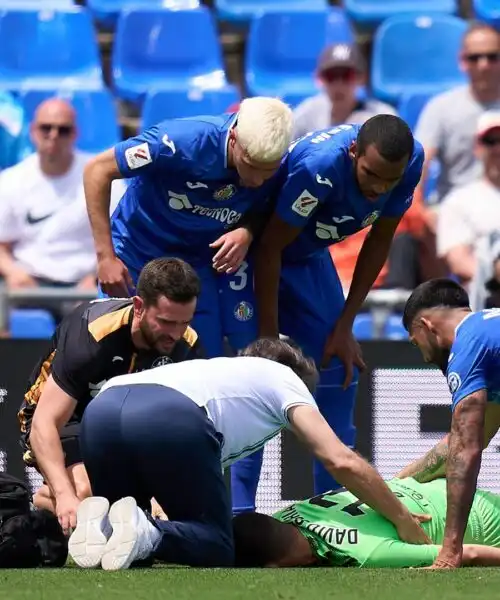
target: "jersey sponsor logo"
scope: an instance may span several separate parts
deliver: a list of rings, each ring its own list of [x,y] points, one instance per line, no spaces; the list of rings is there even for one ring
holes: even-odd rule
[[[350,220],[354,220],[354,218],[350,216],[346,215],[346,216],[337,217],[333,217],[333,221],[337,224],[335,225],[326,224],[321,222],[316,222],[316,236],[320,239],[325,240],[329,240],[337,242],[341,241],[349,236],[343,236],[339,235],[337,225],[345,222]]]
[[[364,220],[362,222],[362,227],[368,227],[368,226],[373,224],[379,217],[381,213],[379,212],[381,211],[375,211],[370,214],[366,216]]]
[[[325,132],[323,132],[316,136],[311,139],[311,143],[317,144],[329,140],[333,136],[338,134],[344,131],[352,130],[352,125],[341,125]]]
[[[451,393],[453,394],[460,388],[461,384],[461,379],[458,373],[454,372],[450,372],[447,378],[448,386],[450,390]]]
[[[214,208],[204,207],[197,204],[193,205],[186,194],[181,194],[168,190],[169,200],[169,207],[176,211],[187,210],[200,216],[205,216],[219,221],[228,225],[236,224],[241,219],[242,213],[236,211],[228,208]]]
[[[329,187],[333,188],[333,185],[330,179],[321,177],[320,173],[316,175],[316,180],[318,184],[324,185],[328,185]]]
[[[162,138],[162,143],[171,150],[173,156],[176,152],[176,150],[175,143],[169,137],[167,134],[164,134]]]
[[[54,213],[45,214],[40,216],[33,215],[33,214],[30,210],[26,216],[26,220],[29,225],[34,225],[44,221],[51,217]]]
[[[123,362],[124,360],[124,358],[120,356],[117,355],[112,358],[112,361],[113,363],[118,362]]]
[[[152,368],[166,365],[170,364],[174,361],[168,356],[160,356],[154,360],[151,366]]]
[[[232,183],[227,185],[220,188],[213,194],[213,198],[218,201],[226,200],[232,197],[236,192],[236,188]]]
[[[234,316],[238,321],[243,322],[249,321],[252,317],[254,312],[253,308],[251,304],[245,301],[240,301],[236,306],[234,310]]]
[[[189,189],[198,189],[203,188],[208,189],[208,185],[198,181],[196,182],[189,182],[189,181],[185,183]]]
[[[125,152],[125,157],[128,167],[133,170],[140,168],[152,162],[152,160],[148,144],[146,142],[129,148]]]
[[[319,202],[318,198],[312,195],[308,190],[304,190],[298,197],[294,202],[291,207],[293,211],[303,217],[308,217],[314,210],[317,206]]]

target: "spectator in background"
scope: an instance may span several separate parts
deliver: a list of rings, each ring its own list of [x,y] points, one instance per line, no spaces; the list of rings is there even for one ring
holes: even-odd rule
[[[415,202],[424,205],[423,187],[427,179],[430,160],[437,159],[440,165],[440,173],[437,186],[437,202],[441,201],[454,187],[465,185],[474,179],[480,177],[482,165],[474,151],[474,147],[478,118],[487,110],[500,109],[500,33],[486,23],[475,23],[469,28],[464,37],[460,58],[460,67],[467,74],[469,81],[467,85],[460,86],[439,95],[429,101],[422,112],[417,125],[415,136],[424,146],[426,157],[422,178],[415,195]],[[426,223],[430,230],[435,232],[437,225],[437,210],[425,209]]]
[[[36,152],[0,174],[0,273],[9,288],[26,288],[44,285],[89,288],[96,288],[96,264],[92,236],[88,220],[83,190],[83,169],[90,156],[75,149],[77,134],[75,112],[69,103],[55,97],[40,104],[30,127],[30,133]],[[114,191],[114,205],[123,191],[117,187]]]
[[[484,176],[465,185],[453,189],[443,201],[438,216],[437,241],[438,253],[445,259],[452,274],[457,277],[462,284],[468,285],[476,275],[477,259],[475,249],[477,242],[485,237],[490,239],[491,235],[500,232],[500,110],[484,113],[478,120],[475,147],[475,154],[483,168]]]
[[[334,44],[325,48],[319,57],[317,69],[317,78],[322,88],[320,93],[303,101],[294,111],[294,138],[300,137],[310,131],[322,129],[335,125],[345,123],[351,123],[362,124],[371,117],[381,113],[396,114],[391,106],[372,99],[360,99],[359,89],[366,83],[366,64],[357,46],[346,44]]]

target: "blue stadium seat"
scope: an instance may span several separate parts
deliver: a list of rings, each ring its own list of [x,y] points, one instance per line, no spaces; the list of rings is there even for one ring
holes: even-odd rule
[[[121,11],[131,8],[148,7],[156,8],[161,7],[173,10],[198,8],[200,4],[199,0],[87,0],[87,5],[92,12],[94,17],[103,27],[108,28],[114,27]]]
[[[382,100],[396,104],[403,93],[432,95],[449,89],[466,81],[465,75],[459,70],[458,59],[462,38],[467,28],[467,22],[454,16],[444,15],[426,16],[408,15],[389,19],[380,26],[374,37],[372,65],[372,87],[374,94]]]
[[[209,9],[203,6],[198,9],[173,11],[167,10],[141,9],[122,12],[118,20],[113,51],[113,72],[115,89],[121,98],[137,103],[142,102],[147,92],[152,89],[189,89],[193,87],[208,89],[215,89],[227,86],[217,32]]]
[[[473,8],[475,15],[479,20],[484,21],[489,23],[495,27],[500,29],[500,5],[498,0],[473,0]]]
[[[379,25],[388,18],[406,13],[438,14],[453,14],[457,12],[457,0],[349,0],[345,0],[344,4],[346,12],[353,21],[364,29],[373,29]]]
[[[25,10],[0,12],[0,38],[2,42],[2,51],[0,55],[0,88],[15,91],[23,89],[54,89],[60,87],[83,89],[96,89],[102,87],[102,74],[97,43],[90,14],[84,9],[75,6],[71,9],[59,10],[42,10],[38,12]]]
[[[80,150],[92,153],[98,153],[116,144],[121,139],[116,108],[112,97],[108,90],[104,90],[63,92],[51,91],[28,91],[21,94],[21,99],[25,112],[26,118],[29,122],[33,117],[37,107],[43,101],[50,97],[57,96],[65,99],[73,105],[77,114],[77,121],[78,131],[77,146]]]
[[[196,89],[187,91],[176,90],[170,91],[157,91],[151,92],[146,96],[142,110],[142,128],[147,128],[165,119],[180,118],[211,114],[225,113],[231,105],[239,101],[239,96],[233,87],[220,90],[209,90],[205,91]]]
[[[356,316],[354,321],[353,330],[354,337],[358,340],[368,340],[373,339],[373,319],[371,313],[361,313]]]
[[[292,12],[280,12],[266,13],[257,17],[252,21],[247,42],[246,61],[246,81],[248,90],[251,95],[273,95],[280,96],[291,94],[308,96],[317,93],[314,75],[319,54],[327,44],[335,42],[352,42],[353,34],[343,10],[336,6],[326,11]]]
[[[244,24],[249,22],[254,18],[268,12],[272,12],[281,10],[292,11],[296,10],[305,11],[320,10],[324,11],[328,5],[327,0],[215,0],[215,6],[218,18],[221,20],[228,21],[238,24]]]
[[[9,328],[11,337],[16,338],[26,338],[31,339],[50,338],[55,331],[56,325],[54,318],[48,311],[37,309],[11,309],[9,317]]]
[[[65,9],[74,7],[75,3],[71,0],[43,0],[43,4],[38,0],[0,0],[0,10],[35,10],[37,11],[41,9],[45,10],[50,9]]]
[[[432,96],[425,93],[417,94],[413,93],[403,93],[398,104],[398,112],[401,118],[405,120],[410,127],[415,130],[420,114],[427,103]]]
[[[402,315],[398,314],[390,315],[385,325],[384,332],[384,338],[392,340],[408,340],[408,333],[405,329],[402,323]]]

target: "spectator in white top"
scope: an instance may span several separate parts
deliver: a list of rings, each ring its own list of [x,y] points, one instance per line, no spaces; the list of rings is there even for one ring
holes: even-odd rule
[[[482,165],[474,151],[474,147],[478,118],[486,111],[500,109],[500,33],[486,23],[474,23],[465,34],[459,60],[461,68],[469,78],[468,84],[454,88],[431,99],[423,110],[417,125],[415,136],[424,146],[426,157],[422,177],[414,197],[414,203],[423,203],[423,187],[427,179],[429,162],[437,158],[440,165],[440,173],[437,186],[436,202],[440,202],[454,187],[464,185],[481,176]],[[426,213],[426,221],[431,231],[436,231],[437,221],[436,211],[428,209]]]
[[[340,441],[320,413],[312,394],[319,376],[313,360],[305,357],[299,348],[291,342],[278,339],[261,339],[249,345],[238,357],[185,361],[111,379],[86,409],[82,423],[81,448],[94,496],[86,499],[78,507],[77,526],[69,542],[71,556],[79,566],[87,567],[102,566],[106,571],[127,568],[134,561],[153,557],[166,562],[202,567],[232,566],[234,559],[230,504],[221,469],[257,450],[284,428],[290,428],[333,476],[370,506],[394,523],[401,538],[417,543],[428,542],[418,521],[397,499],[372,467]],[[153,495],[170,520],[150,521],[140,508],[147,508],[149,500],[144,494]]]
[[[319,57],[317,69],[317,78],[323,89],[320,93],[303,101],[294,111],[294,137],[297,138],[311,131],[322,129],[347,122],[361,124],[370,118],[380,113],[396,114],[394,107],[372,99],[360,99],[359,94],[360,87],[366,83],[366,64],[357,46],[348,44],[333,44],[325,48]]]
[[[483,167],[483,177],[455,189],[443,200],[439,213],[437,243],[438,252],[446,261],[451,272],[460,279],[461,283],[468,284],[474,276],[476,269],[475,245],[480,239],[500,231],[500,111],[485,112],[479,119],[476,132],[475,154]]]
[[[90,289],[96,287],[96,267],[92,236],[88,220],[83,190],[83,168],[91,156],[75,149],[77,134],[75,113],[71,105],[61,99],[53,98],[41,103],[30,126],[30,133],[36,152],[15,166],[0,173],[0,273],[9,288],[27,288],[39,285],[74,286]],[[124,188],[117,188],[114,204]]]

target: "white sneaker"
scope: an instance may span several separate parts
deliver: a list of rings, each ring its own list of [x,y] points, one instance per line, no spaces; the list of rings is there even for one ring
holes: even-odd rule
[[[135,499],[131,497],[126,497],[114,503],[109,512],[109,519],[113,532],[105,548],[101,563],[104,570],[114,570],[127,569],[134,561],[146,559],[154,552],[161,539],[161,532],[148,519],[144,512],[138,507]]]
[[[83,500],[79,506],[77,512],[77,525],[69,540],[69,553],[71,557],[78,566],[85,568],[95,568],[99,566],[108,540],[111,535],[111,529],[108,518],[109,504],[108,499],[101,497],[90,497]]]

